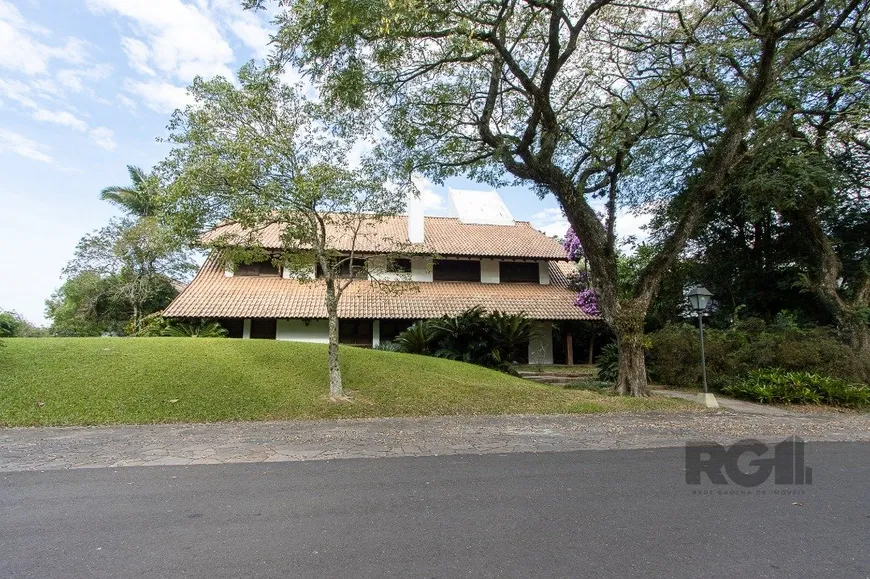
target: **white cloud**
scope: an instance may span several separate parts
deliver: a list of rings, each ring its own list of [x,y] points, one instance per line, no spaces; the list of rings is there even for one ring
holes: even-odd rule
[[[533,215],[530,221],[532,226],[550,236],[554,236],[563,237],[570,226],[561,209],[557,208],[547,208]]]
[[[107,64],[99,64],[90,67],[77,69],[65,69],[58,72],[56,78],[60,85],[74,92],[81,92],[87,88],[82,81],[98,81],[108,77],[112,71],[112,67]]]
[[[0,21],[4,21],[9,23],[19,29],[28,31],[43,35],[47,35],[49,31],[43,27],[41,27],[27,21],[16,7],[10,3],[3,0],[0,0]]]
[[[52,157],[46,153],[47,147],[41,144],[31,140],[17,133],[4,129],[0,128],[0,153],[11,152],[27,158],[42,162],[48,163],[52,162]]]
[[[616,229],[616,235],[620,238],[634,237],[639,241],[646,239],[647,233],[642,229],[650,222],[651,214],[642,212],[636,213],[627,208],[621,208],[617,210]],[[548,208],[534,214],[530,220],[533,227],[551,236],[563,237],[570,225],[560,208]],[[604,201],[596,200],[593,204],[593,209],[602,214],[605,210]]]
[[[5,68],[31,76],[47,74],[51,60],[57,60],[75,64],[82,64],[87,58],[87,43],[71,36],[61,45],[49,45],[33,35],[43,37],[48,35],[48,31],[27,21],[16,7],[4,0],[0,0],[0,68]]]
[[[413,176],[412,181],[416,188],[419,190],[424,209],[434,212],[439,212],[446,209],[445,199],[443,195],[438,194],[434,189],[434,184],[427,178],[420,176]]]
[[[137,39],[129,37],[125,37],[121,39],[122,48],[128,60],[129,65],[135,70],[143,74],[150,76],[155,76],[155,72],[147,63],[151,53],[148,46],[143,42]]]
[[[152,81],[143,82],[128,80],[124,84],[124,90],[139,97],[150,109],[162,114],[172,113],[176,109],[183,108],[188,104],[192,103],[193,99],[187,93],[186,88],[174,85],[166,82]]]
[[[253,51],[255,58],[264,58],[269,55],[270,30],[267,24],[271,17],[262,11],[241,10],[239,0],[211,0],[211,4],[222,23],[244,44]]]
[[[196,75],[210,76],[217,75],[232,77],[229,66],[234,60],[232,49],[223,36],[217,23],[202,2],[196,5],[176,0],[152,0],[148,2],[124,0],[86,0],[89,8],[95,12],[107,12],[117,14],[131,21],[139,35],[141,45],[127,41],[124,48],[133,68],[141,71],[144,67],[159,71],[188,83]]]
[[[0,97],[8,99],[29,108],[33,108],[37,106],[36,102],[31,98],[32,92],[31,86],[23,82],[16,80],[12,80],[0,78]]]
[[[132,113],[136,112],[138,107],[135,101],[128,97],[122,94],[118,94],[117,97],[118,102]]]
[[[253,50],[257,58],[263,58],[267,57],[270,51],[270,34],[269,30],[258,23],[258,22],[246,19],[237,19],[229,23],[230,28],[235,35],[244,43]]]
[[[38,121],[52,123],[71,128],[82,132],[87,130],[87,123],[68,111],[52,111],[39,108],[32,113],[32,118]]]
[[[106,127],[97,127],[90,130],[89,134],[98,146],[106,150],[111,151],[117,147],[117,144],[114,139],[114,132]]]

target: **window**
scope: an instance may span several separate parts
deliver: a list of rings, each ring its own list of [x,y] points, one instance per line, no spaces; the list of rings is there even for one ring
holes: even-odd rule
[[[339,270],[337,273],[337,277],[346,279],[350,277],[351,260],[346,256],[345,256],[338,259],[342,260],[339,266]],[[360,280],[363,276],[364,270],[363,261],[360,257],[353,260],[353,266],[355,271],[354,278]],[[316,278],[323,278],[324,274],[323,269],[318,261],[316,265]]]
[[[339,343],[358,345],[371,346],[373,337],[373,320],[363,320],[343,319],[339,321]]]
[[[411,273],[411,259],[394,259],[389,262],[387,267],[387,271],[395,273]]]
[[[227,330],[227,337],[232,338],[243,338],[243,319],[237,318],[233,318],[231,319],[222,319],[218,320],[221,326]]]
[[[381,343],[393,341],[399,334],[407,329],[415,322],[415,320],[409,319],[384,319],[380,321],[380,339]]]
[[[481,278],[480,260],[439,260],[434,264],[433,271],[433,281],[467,281],[480,282]]]
[[[271,260],[267,260],[269,261],[257,262],[249,264],[242,263],[238,264],[237,268],[234,275],[239,276],[270,276],[274,277],[280,275],[278,268],[273,264]]]
[[[501,261],[499,265],[500,273],[500,283],[540,283],[539,270],[539,266],[537,262],[513,262]]]
[[[276,339],[277,319],[258,319],[256,318],[251,320],[251,328],[250,335],[251,339]]]

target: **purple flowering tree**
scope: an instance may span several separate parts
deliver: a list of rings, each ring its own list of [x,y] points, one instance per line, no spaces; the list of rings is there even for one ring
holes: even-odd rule
[[[601,314],[599,303],[599,296],[595,290],[591,285],[585,255],[579,240],[574,233],[573,228],[569,228],[566,233],[563,245],[570,259],[578,264],[578,271],[570,280],[573,288],[577,290],[578,293],[574,301],[574,305],[580,308],[584,313],[597,316]],[[582,269],[579,265],[582,261]]]
[[[578,262],[585,257],[580,241],[574,232],[573,228],[569,227],[565,235],[563,246],[571,260]]]

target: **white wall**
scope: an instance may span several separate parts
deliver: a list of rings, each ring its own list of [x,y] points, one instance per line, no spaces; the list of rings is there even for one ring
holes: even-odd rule
[[[500,277],[499,260],[493,259],[481,259],[481,283],[500,283]]]
[[[251,326],[252,322],[251,319],[243,319],[243,334],[242,339],[250,339],[251,335]]]
[[[374,256],[367,259],[368,263],[368,272],[371,278],[380,281],[411,281],[411,274],[403,272],[392,272],[387,270],[387,260],[385,256]]]
[[[380,345],[380,320],[373,320],[372,324],[373,328],[372,347],[376,347]]]
[[[307,326],[303,320],[297,319],[278,319],[277,326],[276,338],[280,340],[319,343],[328,343],[328,321],[324,319],[311,319]]]
[[[538,262],[539,270],[539,283],[542,285],[550,285],[549,266],[549,262],[545,261]]]
[[[413,257],[411,260],[411,281],[420,282],[433,282],[432,263],[432,257]]]
[[[529,344],[529,364],[553,364],[552,322],[542,321],[536,321],[534,325],[533,335]]]
[[[312,257],[310,264],[303,267],[302,264],[296,264],[296,268],[291,270],[287,267],[282,268],[282,277],[285,279],[306,279],[310,280],[315,278],[316,274],[315,258]]]

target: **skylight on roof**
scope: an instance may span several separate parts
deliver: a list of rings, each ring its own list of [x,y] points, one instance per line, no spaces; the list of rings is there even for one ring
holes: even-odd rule
[[[448,192],[448,205],[451,216],[459,218],[460,222],[470,224],[499,225],[515,225],[514,219],[498,193],[494,191],[481,191],[456,189],[450,188]]]

